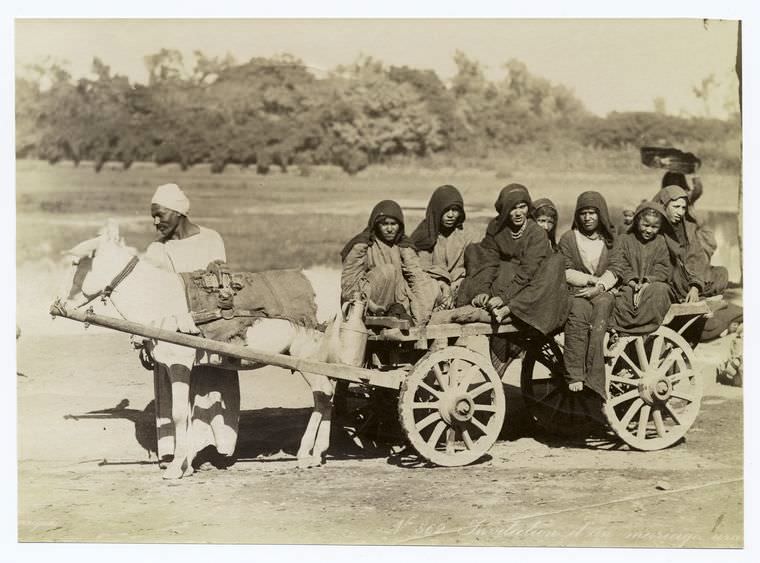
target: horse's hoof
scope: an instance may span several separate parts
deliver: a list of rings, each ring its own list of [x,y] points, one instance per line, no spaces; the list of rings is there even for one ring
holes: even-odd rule
[[[192,465],[188,463],[187,464],[180,464],[170,463],[164,471],[162,475],[163,479],[169,480],[173,480],[191,476],[194,472]],[[187,466],[183,468],[183,465]]]
[[[166,480],[174,480],[182,478],[184,476],[181,468],[179,465],[169,464],[162,474],[162,478]]]
[[[309,469],[319,467],[323,464],[321,457],[317,456],[312,456],[305,458],[299,459],[297,466],[300,469]]]

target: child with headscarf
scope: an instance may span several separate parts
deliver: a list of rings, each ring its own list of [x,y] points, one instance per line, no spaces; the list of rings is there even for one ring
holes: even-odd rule
[[[568,296],[565,284],[562,260],[552,252],[546,232],[530,216],[532,204],[528,190],[520,184],[510,184],[502,190],[495,204],[498,216],[489,222],[484,239],[480,243],[471,245],[466,252],[465,259],[467,274],[457,298],[458,305],[472,305],[490,310],[495,322],[510,322],[518,326],[527,326],[545,335],[554,332],[564,324],[568,308]]]
[[[558,221],[558,213],[557,208],[553,202],[547,198],[540,198],[533,202],[533,208],[532,216],[536,223],[546,231],[553,251],[557,251],[556,233]]]
[[[458,189],[451,185],[444,185],[437,188],[433,193],[427,207],[425,217],[409,238],[417,249],[422,268],[438,283],[439,293],[435,306],[435,310],[445,310],[453,307],[459,287],[465,277],[464,256],[465,250],[472,241],[470,234],[463,229],[465,218],[463,198]]]
[[[346,301],[353,298],[357,293],[367,300],[369,313],[386,314],[412,319],[415,324],[425,324],[430,317],[438,292],[437,283],[423,271],[413,243],[405,234],[403,212],[396,201],[383,200],[373,208],[366,228],[355,236],[346,244],[341,253],[343,266],[341,278],[341,300]]]
[[[667,243],[662,233],[667,224],[665,212],[660,204],[653,202],[643,202],[636,210],[630,231],[619,237],[611,261],[610,269],[620,280],[621,286],[616,296],[613,318],[610,324],[615,330],[628,334],[645,334],[653,332],[660,326],[670,306],[669,289],[668,282],[671,276],[671,266]]]
[[[688,194],[680,186],[672,185],[660,190],[653,201],[663,207],[667,221],[666,227],[663,232],[669,251],[672,269],[670,284],[670,297],[672,302],[696,302],[704,291],[705,283],[701,274],[705,272],[705,256],[703,250],[697,240],[697,224],[688,207]]]
[[[655,197],[654,201],[661,204],[665,209],[668,218],[673,227],[673,234],[677,238],[670,238],[672,250],[676,250],[675,239],[684,247],[679,250],[684,255],[685,265],[702,284],[699,292],[705,296],[712,296],[721,294],[728,285],[728,273],[726,268],[711,266],[710,261],[717,247],[713,234],[697,218],[690,204],[688,192],[678,185],[665,186]],[[676,295],[680,300],[685,298],[685,294],[681,291]]]
[[[728,285],[728,273],[726,268],[711,266],[709,261],[715,246],[705,246],[705,227],[699,225],[688,202],[688,194],[682,187],[675,185],[664,187],[655,197],[655,201],[664,207],[668,225],[664,232],[671,258],[672,270],[670,296],[672,302],[694,302],[700,299],[700,295],[708,297],[721,294]],[[716,304],[712,317],[707,319],[701,334],[702,341],[717,338],[732,326],[741,322],[743,317],[743,309],[735,304],[724,301]]]
[[[571,230],[563,234],[559,242],[559,252],[564,257],[566,279],[572,294],[570,309],[565,329],[565,344],[564,357],[570,391],[582,391],[584,384],[604,397],[605,368],[604,364],[603,343],[614,304],[614,298],[610,292],[617,282],[617,277],[608,269],[614,243],[614,233],[605,199],[599,192],[587,191],[578,196]]]

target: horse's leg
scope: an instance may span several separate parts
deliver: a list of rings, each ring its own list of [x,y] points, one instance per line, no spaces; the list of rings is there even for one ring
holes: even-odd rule
[[[315,410],[320,414],[320,420],[317,433],[315,438],[312,455],[314,459],[323,463],[330,442],[331,418],[333,406],[334,384],[327,378],[323,376],[311,375],[312,378],[317,380],[314,383],[317,389],[314,393],[315,401]]]
[[[312,393],[315,407],[310,416],[307,426],[301,439],[299,448],[297,454],[298,466],[302,468],[307,468],[315,465],[312,451],[313,452],[322,416],[318,407],[319,403],[318,393],[312,388]],[[299,372],[310,386],[311,387],[310,377],[306,374]],[[318,466],[321,460],[315,464]]]
[[[169,368],[169,375],[171,383],[172,397],[172,419],[175,431],[175,447],[174,458],[163,473],[163,479],[178,479],[193,474],[190,438],[190,399],[189,394],[191,369],[187,366],[173,363]]]
[[[298,465],[305,468],[318,466],[324,463],[324,457],[329,446],[332,408],[332,399],[334,392],[334,386],[329,379],[323,376],[309,373],[301,373],[312,390],[314,408],[301,441],[297,456],[299,461]]]

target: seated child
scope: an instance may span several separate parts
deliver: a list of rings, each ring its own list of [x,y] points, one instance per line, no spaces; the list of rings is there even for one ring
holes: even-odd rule
[[[550,199],[546,198],[540,198],[533,202],[534,208],[532,216],[536,223],[546,231],[553,251],[557,252],[556,234],[558,219],[558,212],[556,207]]]
[[[434,191],[428,204],[425,217],[410,237],[418,252],[422,268],[438,283],[439,293],[435,305],[435,310],[451,309],[454,305],[458,290],[465,276],[464,257],[465,249],[472,242],[472,237],[463,227],[465,219],[464,205],[462,195],[456,187],[449,185],[439,187]]]
[[[615,330],[628,334],[646,334],[655,331],[660,325],[670,306],[669,289],[668,282],[671,276],[671,266],[667,243],[661,231],[667,220],[662,206],[653,202],[644,202],[638,206],[630,232],[620,237],[609,268],[621,281],[621,286],[615,300],[615,305],[611,325]]]
[[[564,357],[569,391],[581,391],[585,385],[604,397],[605,373],[603,343],[614,301],[610,290],[617,284],[617,277],[608,269],[615,238],[605,198],[596,191],[585,191],[577,199],[572,229],[563,234],[559,242],[559,251],[564,258],[566,279],[572,295],[569,314],[565,328],[565,342]]]
[[[404,233],[404,221],[402,209],[395,201],[385,200],[378,203],[371,212],[367,227],[351,239],[342,250],[341,301],[347,301],[357,293],[367,300],[369,312],[373,314],[389,314],[411,319],[417,324],[423,324],[427,322],[431,314],[435,300],[439,292],[436,282],[423,271],[413,243]]]

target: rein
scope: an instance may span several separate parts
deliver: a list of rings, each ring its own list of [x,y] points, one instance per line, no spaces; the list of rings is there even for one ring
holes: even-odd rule
[[[139,261],[138,256],[133,256],[124,268],[100,291],[90,296],[86,295],[87,300],[76,308],[81,308],[89,304],[98,297],[101,296],[104,301],[111,296],[112,293],[115,289],[134,269]]]

